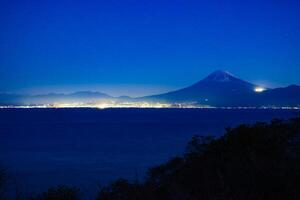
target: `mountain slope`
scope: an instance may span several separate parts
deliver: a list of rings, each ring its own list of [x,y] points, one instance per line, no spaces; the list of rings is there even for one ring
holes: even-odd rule
[[[39,95],[28,95],[6,94],[0,94],[0,105],[34,105],[45,104],[64,103],[73,103],[77,102],[84,103],[91,103],[107,99],[111,99],[115,98],[104,93],[99,92],[83,91],[79,91],[81,92],[77,92],[68,94],[60,94],[54,93]]]
[[[221,71],[220,70],[212,73],[202,80],[188,87],[167,93],[137,98],[133,98],[125,96],[117,97],[110,96],[104,93],[96,92],[84,91],[67,94],[57,94],[55,93],[43,95],[30,95],[0,94],[0,105],[34,105],[57,104],[80,104],[89,105],[106,102],[128,103],[134,104],[135,103],[144,103],[146,101],[150,102],[169,103],[173,104],[178,103],[192,104],[209,106],[224,107],[228,106],[235,107],[245,106],[246,107],[277,106],[277,107],[290,106],[288,107],[295,106],[300,107],[300,86],[292,85],[284,88],[280,88],[260,90],[256,90],[259,86],[240,79],[225,71]]]
[[[196,102],[200,104],[205,104],[217,106],[222,106],[241,103],[246,103],[246,97],[249,98],[253,95],[255,95],[254,89],[258,86],[237,78],[229,73],[224,71],[216,71],[211,74],[202,80],[188,87],[175,91],[169,92],[164,94],[156,95],[145,97],[146,99],[157,100],[163,100],[169,102],[184,102],[188,101],[192,102]]]
[[[300,104],[300,86],[294,85],[289,85],[291,86],[281,88],[277,88],[269,90],[266,91],[260,94],[258,94],[260,104],[264,105],[277,106],[299,106]]]
[[[300,87],[295,85],[284,88],[269,89],[259,92],[255,91],[259,86],[240,79],[225,71],[215,71],[202,80],[188,87],[178,90],[162,94],[143,97],[142,99],[150,101],[156,101],[173,103],[192,102],[200,105],[221,106],[253,106],[257,107],[262,106],[295,106],[300,105]]]

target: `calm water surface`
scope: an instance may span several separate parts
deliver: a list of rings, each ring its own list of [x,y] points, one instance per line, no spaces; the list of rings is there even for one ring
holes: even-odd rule
[[[142,179],[148,167],[161,163],[174,156],[182,154],[189,139],[195,134],[220,136],[223,132],[224,128],[242,123],[253,123],[257,121],[269,121],[273,118],[287,118],[299,115],[297,111],[285,110],[232,110],[210,109],[107,109],[103,110],[93,109],[0,109],[0,163],[8,169],[11,177],[11,184],[23,192],[38,192],[55,185],[62,184],[74,185],[80,187],[83,192],[96,191],[97,184],[105,184],[117,178],[122,177],[131,179],[135,178]]]

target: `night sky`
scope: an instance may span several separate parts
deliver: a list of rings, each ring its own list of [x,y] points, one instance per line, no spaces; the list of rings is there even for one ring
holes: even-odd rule
[[[220,69],[226,70],[246,80],[269,87],[286,86],[290,84],[300,84],[300,1],[278,0],[269,1],[257,0],[246,1],[214,0],[193,1],[183,0],[151,0],[146,1],[140,0],[117,1],[117,0],[94,1],[48,0],[50,1],[34,0],[17,1],[13,0],[0,0],[0,92],[35,93],[58,92],[70,92],[78,90],[102,91],[114,95],[122,95],[126,94],[134,96],[157,93],[186,86],[198,81],[213,71]]]

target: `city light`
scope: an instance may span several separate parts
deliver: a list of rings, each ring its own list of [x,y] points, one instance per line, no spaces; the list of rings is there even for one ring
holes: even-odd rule
[[[260,93],[265,91],[266,89],[262,87],[256,87],[254,90],[255,92]]]

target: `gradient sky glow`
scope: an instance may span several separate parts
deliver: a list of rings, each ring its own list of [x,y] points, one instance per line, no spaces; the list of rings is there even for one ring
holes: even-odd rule
[[[146,0],[108,0],[102,1],[50,0],[46,1],[40,0],[1,0],[0,5],[0,92],[28,92],[41,93],[58,91],[62,92],[78,90],[99,90],[115,95],[121,95],[128,94],[134,96],[156,93],[186,86],[198,81],[214,70],[223,69],[228,71],[243,79],[268,86],[285,86],[291,84],[300,84],[300,2],[296,0],[275,0],[271,1],[257,0],[246,1],[214,0],[197,0],[193,1],[185,0]]]

